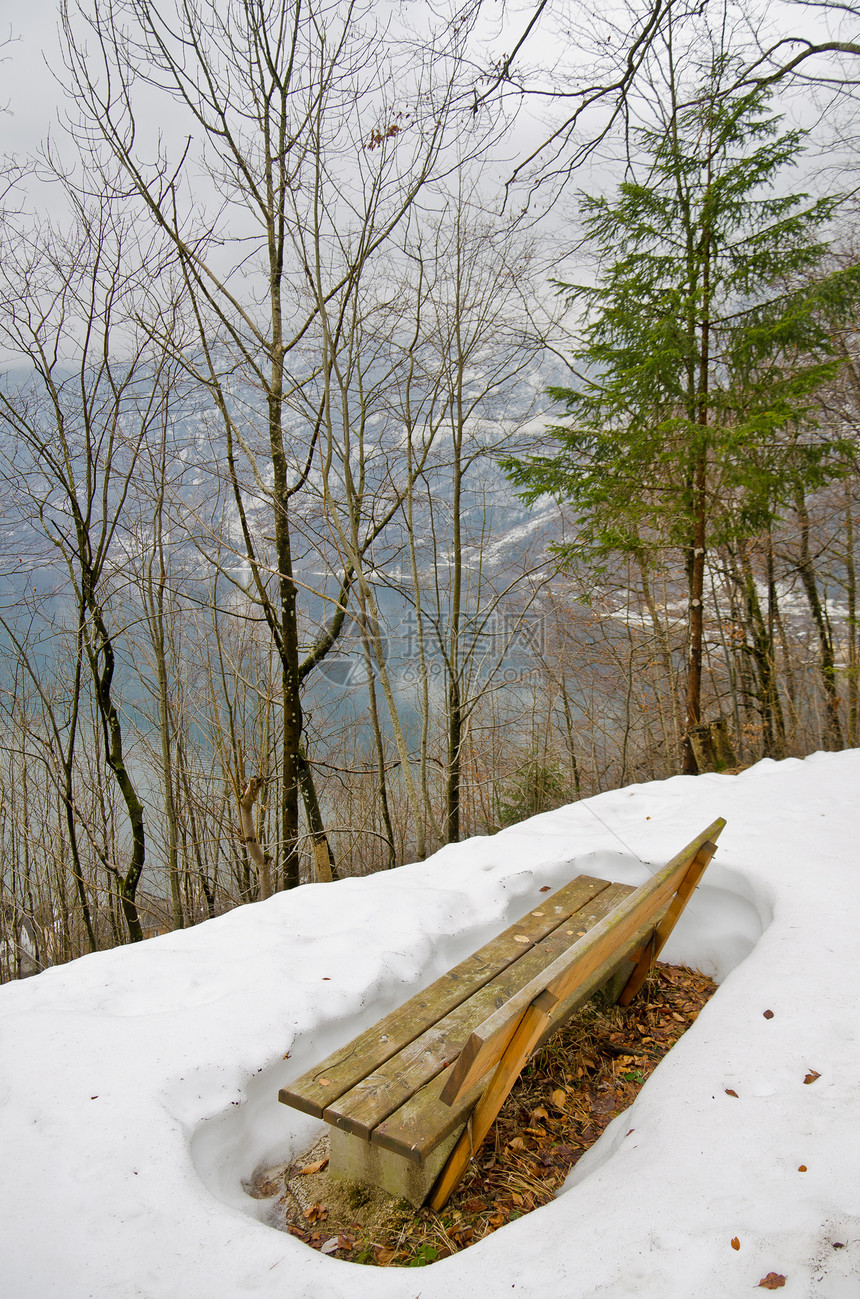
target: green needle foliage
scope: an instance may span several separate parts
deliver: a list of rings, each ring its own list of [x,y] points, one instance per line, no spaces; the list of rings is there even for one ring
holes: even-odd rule
[[[668,548],[681,548],[690,592],[690,653],[687,726],[698,724],[704,561],[708,547],[757,533],[776,517],[798,481],[815,488],[839,470],[846,448],[815,430],[815,394],[839,369],[833,336],[853,321],[860,294],[860,266],[822,272],[830,248],[820,234],[840,200],[773,191],[780,172],[799,158],[802,132],[782,132],[762,93],[724,99],[717,94],[719,65],[695,105],[674,113],[660,129],[640,132],[645,180],[624,182],[612,198],[580,195],[587,236],[600,258],[597,285],[558,284],[559,291],[583,307],[582,347],[575,353],[578,386],[549,390],[566,408],[566,421],[550,430],[558,444],[555,453],[507,462],[505,467],[527,500],[551,493],[576,508],[578,536],[561,552],[594,560],[611,553],[635,554],[649,562]]]
[[[739,530],[746,535],[766,524],[789,491],[789,479],[799,471],[816,486],[843,448],[814,434],[815,393],[839,368],[832,335],[852,320],[860,292],[860,269],[857,265],[818,275],[829,248],[818,233],[834,212],[839,199],[767,194],[781,169],[796,160],[801,148],[802,132],[778,133],[778,119],[768,115],[761,94],[698,105],[676,116],[664,131],[640,133],[650,166],[647,183],[624,182],[614,199],[580,195],[588,235],[600,254],[602,271],[596,286],[558,284],[560,290],[586,307],[582,347],[574,354],[581,374],[578,388],[550,388],[551,395],[566,406],[568,422],[550,429],[560,448],[555,454],[508,461],[505,466],[528,500],[549,492],[578,506],[580,535],[572,548],[588,554],[641,550],[645,530],[687,548],[692,545],[695,509],[693,474],[703,455],[707,458],[709,540],[714,543]]]

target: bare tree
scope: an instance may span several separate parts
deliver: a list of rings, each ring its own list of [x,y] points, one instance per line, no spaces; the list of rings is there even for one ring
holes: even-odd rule
[[[537,0],[531,10],[503,30],[507,51],[500,59],[491,55],[473,94],[475,111],[502,99],[531,110],[547,127],[538,133],[538,142],[512,166],[509,186],[547,187],[555,195],[610,138],[625,138],[640,118],[643,90],[661,80],[667,63],[682,45],[708,47],[702,21],[720,26],[733,69],[722,90],[727,97],[742,91],[778,87],[784,92],[818,97],[833,130],[843,125],[833,107],[855,97],[860,83],[860,6],[840,0],[792,0],[782,9],[751,6],[743,0],[726,0],[717,8],[682,4],[675,0],[629,0],[619,9],[598,10],[581,0]]]
[[[136,328],[132,313],[142,291],[143,266],[153,267],[152,248],[141,248],[123,216],[111,205],[80,204],[69,236],[47,225],[27,235],[6,228],[2,258],[2,329],[5,347],[30,369],[31,379],[15,388],[7,383],[0,392],[0,420],[6,431],[3,453],[14,495],[14,516],[23,529],[42,536],[40,562],[46,570],[60,563],[74,611],[72,637],[93,691],[103,742],[103,756],[125,805],[131,841],[129,861],[118,873],[120,897],[130,938],[143,938],[135,897],[146,858],[144,809],[125,750],[123,718],[117,698],[117,653],[123,630],[115,623],[115,592],[127,540],[127,510],[141,447],[157,418],[165,395],[157,380],[161,358]],[[72,801],[70,765],[77,736],[76,708],[65,721],[66,802]],[[137,244],[140,272],[132,277],[124,260],[131,244]]]
[[[332,364],[343,344],[359,287],[368,268],[441,165],[443,143],[459,87],[460,57],[473,16],[468,9],[424,38],[416,61],[416,45],[399,47],[354,8],[305,0],[231,0],[227,4],[181,0],[170,15],[148,0],[106,1],[84,10],[63,9],[67,70],[80,112],[78,140],[104,185],[109,159],[179,258],[198,337],[179,353],[188,373],[204,388],[218,413],[237,558],[230,576],[265,623],[279,657],[282,701],[277,879],[288,887],[298,882],[300,755],[302,748],[302,682],[338,636],[354,574],[348,556],[331,593],[304,579],[303,500],[312,486]],[[188,138],[174,150],[164,140],[150,163],[142,137],[141,96],[156,93],[187,126]],[[335,614],[302,660],[300,598],[308,586],[331,601]]]

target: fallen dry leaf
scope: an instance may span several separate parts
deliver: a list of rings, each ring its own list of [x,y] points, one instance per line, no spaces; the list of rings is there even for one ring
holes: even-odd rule
[[[724,1090],[726,1094],[734,1098],[739,1098],[738,1094],[735,1090],[728,1088]]]
[[[797,1168],[799,1172],[804,1172],[808,1171],[806,1165],[801,1165]]]
[[[329,1157],[327,1156],[319,1160],[306,1166],[299,1170],[299,1175],[304,1175],[315,1174],[323,1170],[327,1165],[329,1161]]]
[[[740,1242],[738,1237],[734,1237],[731,1241],[731,1245],[732,1249],[736,1251],[740,1249]]]
[[[316,1080],[321,1087],[327,1087],[331,1085],[329,1080],[324,1078],[320,1078]]]
[[[805,1084],[811,1084],[821,1076],[819,1072],[812,1070],[805,1076],[804,1081]]]
[[[312,1223],[325,1218],[328,1214],[328,1208],[320,1203],[316,1203],[305,1210],[303,1215],[308,1221]]]
[[[518,935],[514,935],[514,941],[521,943],[528,943],[532,940],[526,935],[516,934]]]
[[[786,1277],[771,1271],[767,1276],[760,1281],[757,1288],[764,1288],[769,1290],[773,1290],[784,1287],[786,1283]]]
[[[763,1012],[763,1017],[768,1020],[774,1018],[774,1012],[768,1009]]]
[[[543,893],[549,891],[551,886],[542,886],[539,890],[539,892]]]
[[[554,1107],[563,1111],[567,1108],[569,1103],[567,1094],[563,1089],[559,1088],[552,1092],[551,1101]]]

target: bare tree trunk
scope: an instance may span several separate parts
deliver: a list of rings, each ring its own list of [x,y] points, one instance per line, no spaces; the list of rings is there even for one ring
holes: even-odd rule
[[[184,919],[178,865],[178,829],[175,794],[174,761],[171,751],[173,732],[171,712],[166,642],[165,594],[167,582],[164,542],[163,521],[167,476],[166,429],[163,425],[158,454],[153,456],[153,486],[155,490],[153,521],[154,544],[152,552],[146,565],[142,593],[155,665],[158,726],[166,835],[167,864],[174,930],[184,927]]]
[[[845,558],[848,626],[848,744],[855,747],[860,739],[858,724],[858,672],[860,672],[860,659],[858,655],[858,638],[856,592],[856,579],[854,553],[854,532],[853,495],[850,483],[846,487],[845,516],[846,560]]]
[[[87,652],[94,681],[97,704],[103,727],[106,762],[112,771],[126,807],[132,841],[131,857],[124,873],[119,876],[118,886],[122,908],[131,941],[141,941],[145,938],[136,903],[136,892],[145,862],[146,848],[143,806],[125,762],[121,722],[112,694],[114,667],[113,644],[91,591],[88,602],[89,614],[95,629],[97,639],[87,638]]]
[[[426,828],[422,804],[415,785],[413,769],[405,734],[398,711],[388,671],[383,656],[377,653],[376,658],[381,688],[386,702],[406,788],[415,835],[415,849],[417,861],[426,858]],[[370,586],[363,573],[358,571],[358,590],[362,619],[366,620],[372,643],[378,647],[380,637],[378,613]]]
[[[698,458],[695,468],[693,489],[694,499],[694,522],[690,577],[688,664],[685,726],[687,733],[700,724],[703,655],[706,494],[706,455],[703,451]],[[689,741],[685,740],[683,769],[685,774],[698,774],[698,767]]]
[[[651,586],[644,556],[641,552],[637,552],[636,557],[644,597],[651,621],[665,678],[665,684],[669,695],[672,717],[672,733],[667,746],[671,752],[676,753],[681,749],[682,729],[676,680],[676,673],[666,620],[660,616]],[[658,694],[658,701],[660,705],[662,723],[662,701]]]
[[[773,553],[768,540],[768,622],[764,618],[748,554],[744,547],[741,551],[741,565],[746,612],[746,623],[752,638],[752,652],[758,683],[757,698],[762,727],[765,756],[779,758],[785,757],[785,728],[775,669],[773,630],[776,607],[776,594],[773,576]]]
[[[786,752],[786,732],[784,716],[780,698],[775,639],[775,629],[779,622],[779,601],[774,566],[773,532],[769,526],[766,541],[766,554],[768,605],[767,631],[768,699],[776,730],[777,757],[784,757]]]
[[[803,489],[798,486],[795,491],[794,504],[800,526],[800,561],[797,568],[805,593],[819,641],[819,665],[825,699],[825,723],[823,741],[826,749],[837,750],[845,747],[839,713],[839,701],[837,692],[835,662],[831,635],[819,594],[814,564],[810,547],[810,522]]]
[[[562,697],[563,711],[568,754],[570,763],[574,789],[577,798],[581,798],[581,791],[580,774],[574,737],[574,730],[565,673],[562,669],[559,684]]]
[[[362,622],[361,635],[367,682],[369,712],[373,736],[377,767],[378,784],[377,788],[387,853],[386,869],[392,869],[396,862],[396,852],[393,826],[390,813],[384,744],[380,722],[376,692],[374,662],[367,628]]]
[[[318,800],[312,769],[302,745],[298,757],[299,782],[311,839],[316,881],[321,882],[330,882],[338,877],[336,863],[325,828]]]
[[[265,900],[272,896],[272,883],[270,861],[264,852],[259,840],[255,823],[253,810],[259,794],[265,783],[262,777],[251,777],[239,800],[240,821],[243,839],[250,857],[258,871],[260,899]]]
[[[706,440],[709,422],[711,273],[711,231],[706,221],[702,230],[701,247],[694,250],[701,268],[701,314],[698,359],[698,387],[696,393],[696,436],[698,443],[692,468],[692,544],[688,562],[690,593],[688,677],[685,727],[688,732],[701,723],[701,700],[704,634],[704,583],[706,547],[708,449]],[[683,769],[686,774],[697,774],[698,768],[690,742],[685,740],[683,752]],[[712,159],[709,152],[706,185],[710,192]]]

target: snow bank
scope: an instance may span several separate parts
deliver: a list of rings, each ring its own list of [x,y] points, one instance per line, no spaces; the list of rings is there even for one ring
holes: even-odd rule
[[[386,874],[296,890],[187,931],[86,958],[0,990],[0,1149],[3,1159],[1,1292],[15,1299],[296,1297],[450,1299],[463,1295],[707,1299],[746,1295],[768,1271],[786,1275],[785,1295],[857,1296],[860,1292],[860,1143],[855,1135],[860,1089],[860,1057],[852,998],[860,986],[860,874],[855,830],[860,750],[759,765],[737,777],[679,777],[604,794]],[[556,1201],[453,1257],[422,1270],[366,1268],[327,1258],[261,1222],[266,1206],[244,1194],[242,1184],[260,1165],[282,1162],[309,1145],[323,1126],[277,1103],[277,1089],[531,908],[538,889],[584,871],[636,884],[720,814],[728,820],[717,855],[666,954],[714,973],[722,985],[697,1022],[651,1077],[634,1105],[578,1164]]]

